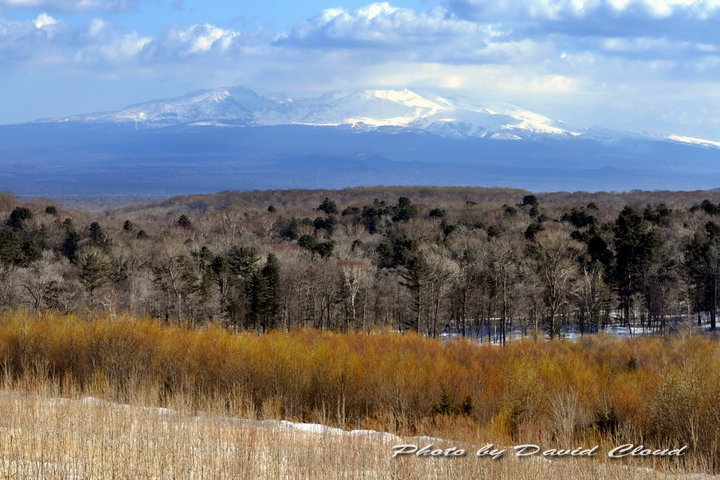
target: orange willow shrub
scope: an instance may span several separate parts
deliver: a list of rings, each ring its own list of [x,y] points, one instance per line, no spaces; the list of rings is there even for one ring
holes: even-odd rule
[[[390,429],[416,429],[429,424],[446,425],[454,418],[467,429],[468,421],[509,441],[599,442],[655,442],[661,446],[690,445],[711,463],[720,457],[720,353],[717,342],[708,338],[645,338],[625,340],[593,335],[577,342],[555,341],[546,343],[516,342],[502,348],[476,345],[462,340],[445,344],[413,334],[381,333],[369,335],[355,332],[340,334],[310,330],[274,331],[267,334],[235,333],[210,325],[200,329],[188,329],[143,318],[91,318],[53,313],[30,314],[20,310],[0,314],[0,365],[4,376],[14,379],[37,377],[90,389],[101,378],[117,400],[131,399],[137,385],[151,385],[160,404],[170,395],[183,395],[199,408],[210,399],[236,414],[242,404],[268,415],[346,425],[378,425]]]

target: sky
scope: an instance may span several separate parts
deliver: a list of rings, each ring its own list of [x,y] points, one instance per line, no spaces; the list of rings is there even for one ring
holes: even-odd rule
[[[116,109],[149,100],[177,96],[199,89],[244,85],[262,94],[281,92],[298,96],[360,88],[410,88],[490,102],[509,102],[581,128],[601,127],[642,132],[671,133],[720,141],[720,0],[397,0],[386,2],[331,0],[0,0],[0,124]]]

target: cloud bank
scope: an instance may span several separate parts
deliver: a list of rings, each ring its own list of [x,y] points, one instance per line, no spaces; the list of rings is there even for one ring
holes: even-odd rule
[[[169,82],[174,77],[199,87],[241,83],[267,90],[313,91],[371,86],[403,87],[453,90],[466,95],[521,102],[567,120],[583,120],[589,112],[599,117],[592,122],[637,128],[644,120],[650,128],[663,128],[677,124],[681,133],[706,135],[720,123],[720,93],[715,94],[720,73],[720,0],[438,0],[424,9],[398,7],[389,2],[370,3],[359,8],[328,8],[284,31],[202,23],[166,25],[161,31],[145,33],[117,26],[108,12],[136,7],[139,0],[0,0],[0,6],[40,8],[47,11],[24,20],[3,20],[0,9],[0,68],[20,73],[29,68],[82,73],[90,82],[93,77],[146,78],[148,82]],[[72,22],[65,12],[99,12],[97,17],[85,22]],[[704,112],[702,122],[692,116],[693,112]],[[687,131],[705,127],[705,132]]]

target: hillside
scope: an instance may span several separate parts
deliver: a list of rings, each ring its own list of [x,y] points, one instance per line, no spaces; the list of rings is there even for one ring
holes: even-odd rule
[[[331,197],[341,204],[359,203],[371,203],[375,198],[389,203],[401,196],[407,196],[419,203],[427,204],[438,203],[461,206],[469,202],[493,204],[513,203],[523,196],[534,193],[525,189],[469,187],[400,186],[379,186],[375,187],[357,187],[338,190],[325,189],[313,190],[272,190],[234,191],[173,197],[166,199],[136,203],[106,210],[108,215],[120,217],[124,215],[160,215],[180,213],[200,213],[234,207],[241,208],[246,207],[263,208],[271,205],[293,208],[312,209],[326,197]],[[720,201],[720,191],[712,190],[678,191],[651,191],[636,190],[628,192],[554,192],[536,193],[544,204],[556,206],[594,203],[598,205],[620,207],[628,204],[643,208],[646,204],[663,203],[675,207],[690,207],[707,199]]]

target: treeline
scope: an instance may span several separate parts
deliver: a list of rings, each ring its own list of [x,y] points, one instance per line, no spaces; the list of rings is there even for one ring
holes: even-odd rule
[[[211,408],[232,416],[288,419],[395,432],[405,435],[444,435],[449,439],[483,445],[490,442],[502,445],[528,443],[555,446],[644,444],[656,448],[688,447],[687,457],[679,460],[716,473],[720,459],[720,433],[716,422],[720,412],[720,358],[716,341],[698,336],[623,340],[600,336],[577,342],[513,342],[502,349],[482,347],[467,341],[443,343],[414,334],[337,334],[312,330],[274,331],[264,335],[228,332],[225,328],[186,329],[174,325],[129,317],[89,319],[81,316],[16,311],[0,315],[0,378],[4,384],[34,392],[39,384],[56,395],[93,395],[130,404],[140,397],[148,404],[174,406],[176,397],[192,412]]]
[[[8,196],[0,198],[0,306],[35,310],[127,312],[191,324],[214,320],[234,329],[266,330],[299,326],[338,330],[390,328],[436,336],[447,331],[485,335],[504,342],[510,332],[556,336],[570,328],[582,332],[597,331],[614,324],[640,326],[665,332],[675,329],[675,319],[691,316],[715,329],[720,273],[720,206],[714,202],[717,192],[672,193],[673,202],[641,203],[642,191],[617,196],[633,199],[632,205],[618,206],[603,192],[594,203],[592,194],[533,194],[517,190],[418,188],[418,196],[408,187],[398,190],[353,189],[291,202],[303,192],[251,192],[256,201],[230,202],[231,192],[207,197],[200,208],[195,197],[139,207],[100,213],[66,210],[49,202],[20,204]],[[357,203],[338,199],[369,198],[376,192],[381,197]],[[407,194],[387,200],[390,192]],[[278,201],[260,205],[257,198]]]

